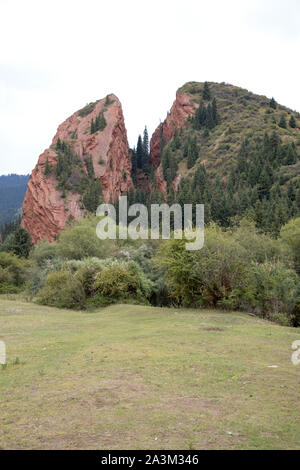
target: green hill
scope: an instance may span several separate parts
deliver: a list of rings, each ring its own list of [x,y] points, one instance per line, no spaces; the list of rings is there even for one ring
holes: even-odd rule
[[[228,84],[207,83],[205,96],[203,83],[189,82],[177,91],[187,93],[192,101],[199,106],[194,116],[187,119],[185,127],[175,132],[174,137],[168,142],[161,142],[161,161],[164,177],[167,182],[168,198],[169,202],[190,203],[205,203],[206,221],[213,220],[224,226],[229,226],[237,219],[246,216],[255,221],[260,228],[277,235],[280,227],[290,219],[300,213],[300,120],[299,114],[263,96],[256,95],[246,90]],[[175,176],[181,174],[181,180],[178,191],[175,195],[173,184]],[[150,175],[149,179],[154,188],[156,183],[153,172],[146,169]],[[151,203],[162,198],[158,191],[154,191]]]
[[[193,102],[199,103],[203,102],[206,107],[215,96],[220,119],[220,123],[209,130],[209,137],[205,136],[205,126],[199,130],[194,129],[192,125],[188,126],[186,135],[196,136],[199,150],[197,164],[206,159],[206,167],[211,176],[218,176],[222,179],[229,175],[232,167],[237,162],[240,148],[244,140],[248,139],[253,144],[258,138],[262,141],[265,133],[272,134],[274,131],[284,144],[296,144],[298,157],[300,153],[300,128],[300,118],[299,114],[283,106],[276,104],[276,110],[270,106],[270,99],[252,93],[244,89],[225,84],[209,83],[209,87],[211,94],[211,100],[203,100],[203,91],[204,85],[196,82],[190,82],[178,90],[189,94]],[[278,125],[283,115],[286,121],[286,129]],[[290,127],[289,122],[292,115],[296,119],[295,128]],[[286,166],[284,156],[280,161],[280,166]],[[300,168],[298,164],[296,177],[300,178]],[[186,161],[182,165],[183,170],[186,165]],[[188,174],[189,170],[183,173]]]

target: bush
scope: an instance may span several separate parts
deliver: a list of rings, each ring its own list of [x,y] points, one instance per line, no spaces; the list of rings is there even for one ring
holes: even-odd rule
[[[35,246],[31,254],[31,258],[40,266],[42,266],[46,260],[53,260],[56,256],[56,243],[51,243],[47,240],[43,240]]]
[[[96,234],[96,224],[91,223],[88,218],[78,222],[74,226],[62,232],[59,237],[57,244],[57,255],[62,258],[72,260],[80,260],[89,257],[95,257],[102,258],[109,256],[110,248],[113,243],[109,240],[100,240]]]
[[[47,275],[45,285],[38,293],[36,300],[40,304],[54,306],[60,308],[80,309],[85,308],[86,302],[86,297],[82,286],[79,280],[75,279],[69,271],[65,270],[62,270],[57,272],[53,272]]]
[[[172,295],[177,302],[186,306],[193,306],[202,305],[234,307],[238,306],[238,299],[244,289],[245,277],[247,270],[247,251],[231,237],[229,233],[223,232],[217,226],[213,225],[205,230],[205,245],[201,251],[186,251],[185,246],[186,240],[170,240],[163,245],[157,260],[159,265],[162,264],[164,268],[164,277]]]
[[[288,245],[291,249],[293,253],[294,261],[294,265],[297,272],[300,276],[300,218],[296,218],[287,223],[281,230],[280,235],[281,240]]]
[[[27,260],[19,258],[18,256],[12,253],[2,252],[0,254],[0,287],[2,292],[10,292],[14,286],[15,288],[23,286],[27,278],[27,270],[30,264]]]
[[[56,258],[52,259],[44,259],[42,266],[34,265],[28,269],[27,278],[28,276],[27,289],[27,293],[30,297],[36,295],[39,290],[44,286],[47,275],[52,272],[59,271],[62,266],[62,261]]]
[[[123,300],[136,300],[144,302],[150,297],[153,288],[153,284],[146,276],[138,264],[132,261],[126,262],[119,261],[121,262],[114,261],[108,266],[103,268],[101,272],[98,275],[94,283],[94,287],[97,294],[104,298],[109,297],[114,301]]]
[[[290,250],[283,246],[282,242],[269,239],[260,235],[253,229],[242,227],[238,229],[225,232],[213,224],[205,230],[205,244],[202,250],[191,252],[185,250],[185,240],[172,240],[165,242],[157,258],[157,263],[164,267],[164,277],[173,299],[180,304],[187,306],[199,306],[204,305],[216,307],[242,309],[253,311],[260,316],[285,324],[297,325],[300,320],[300,290],[299,279],[296,273],[290,266]]]
[[[95,289],[94,284],[98,274],[102,269],[102,265],[100,260],[94,258],[88,259],[83,261],[82,264],[77,271],[75,275],[75,278],[80,281],[80,282],[83,287],[86,297],[92,297],[95,293]]]
[[[251,268],[250,272],[247,298],[248,297],[251,306],[258,315],[275,321],[279,319],[283,324],[283,317],[288,324],[293,323],[293,313],[298,302],[299,288],[299,280],[297,275],[294,270],[288,269],[280,262],[267,262],[263,264],[254,263]]]
[[[247,256],[249,260],[261,263],[265,262],[267,260],[278,260],[284,262],[288,268],[292,266],[292,250],[280,240],[276,240],[258,231],[254,224],[246,220],[242,220],[239,226],[227,231],[231,234],[233,239],[247,251]]]

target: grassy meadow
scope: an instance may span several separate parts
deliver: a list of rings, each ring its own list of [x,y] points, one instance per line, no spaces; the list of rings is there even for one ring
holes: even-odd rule
[[[0,369],[0,448],[5,449],[264,449],[300,449],[300,366],[294,366],[291,361],[291,343],[300,338],[300,329],[283,327],[243,313],[223,313],[219,311],[146,307],[137,305],[115,305],[92,312],[74,311],[41,306],[8,296],[0,296],[0,340],[7,342],[7,366]]]

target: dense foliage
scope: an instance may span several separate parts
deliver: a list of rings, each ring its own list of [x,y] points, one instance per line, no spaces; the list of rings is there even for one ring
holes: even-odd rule
[[[202,250],[189,252],[185,248],[185,239],[179,240],[98,240],[95,229],[98,219],[94,216],[89,216],[69,226],[54,243],[44,241],[32,248],[28,261],[11,253],[0,253],[0,292],[12,292],[26,288],[27,296],[41,303],[63,308],[86,309],[104,306],[116,302],[150,303],[156,305],[201,307],[206,306],[217,308],[248,311],[264,318],[287,325],[300,326],[299,225],[300,218],[292,220],[281,229],[280,237],[274,239],[258,230],[252,221],[243,220],[237,225],[224,229],[212,223],[205,229],[205,244]]]
[[[181,91],[189,94],[191,98],[198,106],[193,117],[188,118],[183,129],[175,129],[173,138],[168,142],[161,141],[161,169],[167,188],[167,201],[170,205],[175,202],[180,204],[201,203],[205,205],[205,220],[207,224],[212,221],[225,228],[232,226],[245,217],[254,222],[257,228],[275,237],[279,236],[280,228],[291,219],[300,215],[300,140],[296,129],[299,125],[299,115],[277,104],[274,99],[270,100],[226,84],[192,83],[184,85]],[[129,195],[130,202],[155,203],[162,203],[164,198],[157,186],[157,177],[152,167],[147,167],[138,171],[137,190],[134,195]],[[150,194],[144,191],[146,178],[151,189]],[[133,169],[137,155],[133,152]],[[176,178],[180,173],[179,187]],[[142,144],[141,136],[139,142],[140,149]]]

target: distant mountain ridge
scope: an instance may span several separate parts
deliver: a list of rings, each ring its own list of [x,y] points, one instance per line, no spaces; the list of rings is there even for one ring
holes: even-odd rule
[[[24,175],[11,174],[7,175],[0,175],[0,226],[4,225],[5,223],[9,222],[16,217],[18,213],[20,213],[30,175]]]

